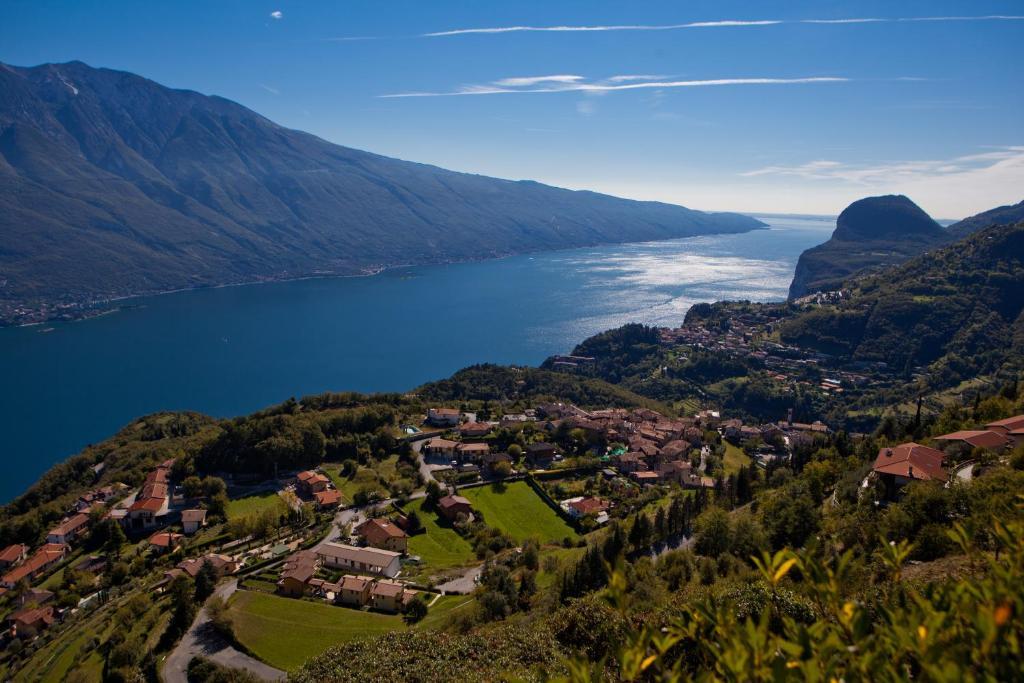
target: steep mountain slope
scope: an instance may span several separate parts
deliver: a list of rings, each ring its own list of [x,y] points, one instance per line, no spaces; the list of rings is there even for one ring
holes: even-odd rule
[[[790,300],[813,292],[834,289],[848,276],[873,268],[883,267],[900,263],[932,246],[943,242],[943,229],[912,201],[903,195],[889,195],[858,200],[845,209],[838,218],[836,230],[827,242],[807,250],[799,258],[789,293]]]
[[[998,207],[981,213],[948,226],[946,230],[947,238],[952,241],[959,240],[976,231],[993,225],[1017,223],[1024,220],[1024,201],[1017,204]]]
[[[454,172],[341,147],[302,132],[286,129],[229,100],[167,88],[136,75],[73,63],[25,68],[0,65],[0,319],[18,305],[40,306],[180,288],[317,274],[350,274],[398,264],[474,259],[525,251],[751,230],[763,224],[738,214],[711,214],[655,202],[635,202],[589,192],[575,192],[526,181],[510,181]]]
[[[991,372],[1010,357],[1019,361],[1024,353],[1024,223],[986,228],[956,243],[915,258],[902,265],[845,283],[852,290],[849,298],[834,306],[822,306],[797,315],[781,326],[780,337],[786,342],[804,345],[854,360],[883,361],[897,371],[928,365],[937,386]]]

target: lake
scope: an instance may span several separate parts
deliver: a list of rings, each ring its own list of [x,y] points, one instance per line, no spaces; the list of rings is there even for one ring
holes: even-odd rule
[[[537,365],[551,354],[571,351],[574,345],[592,334],[630,322],[678,326],[692,303],[725,299],[784,300],[798,256],[805,249],[826,240],[835,223],[832,218],[760,216],[772,229],[741,234],[567,250],[472,263],[395,269],[372,277],[321,279],[192,291],[132,300],[127,310],[76,323],[0,330],[0,422],[1,502],[13,498],[55,463],[108,436],[135,417],[160,410],[187,409],[218,416],[243,414],[289,398],[326,391],[405,391],[478,362]]]

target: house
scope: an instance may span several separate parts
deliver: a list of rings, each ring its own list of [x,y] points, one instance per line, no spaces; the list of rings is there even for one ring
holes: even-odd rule
[[[341,499],[341,495],[339,491],[335,489],[328,489],[328,490],[316,492],[313,496],[318,509],[331,509],[336,508],[340,505]]]
[[[441,438],[433,438],[426,441],[423,446],[423,451],[427,456],[442,457],[446,459],[450,459],[454,456],[455,450],[460,444],[457,442]]]
[[[279,592],[284,595],[292,597],[301,597],[309,593],[314,588],[311,584],[320,565],[321,560],[318,554],[311,551],[298,551],[289,557],[285,562],[277,586]]]
[[[127,515],[125,519],[129,529],[134,531],[151,529],[161,525],[169,510],[169,476],[170,464],[174,461],[166,461],[148,474],[133,503],[129,506]]]
[[[458,431],[463,438],[481,438],[491,433],[493,427],[492,423],[475,421],[464,423],[458,427]]]
[[[488,444],[484,443],[459,443],[456,449],[456,455],[458,460],[464,462],[480,462],[484,456],[490,452],[490,448]]]
[[[31,581],[44,573],[50,568],[64,559],[69,550],[68,545],[48,544],[44,545],[25,561],[11,570],[0,579],[0,586],[12,589],[22,580]]]
[[[482,465],[492,472],[498,463],[508,463],[511,467],[512,463],[512,459],[510,455],[506,453],[491,453],[489,452],[481,458]]]
[[[427,416],[427,422],[432,425],[442,427],[458,426],[460,419],[460,413],[457,409],[447,408],[429,408]]]
[[[689,452],[691,448],[691,442],[684,440],[678,439],[667,442],[661,449],[661,457],[667,460],[676,460],[681,458]]]
[[[364,542],[371,547],[383,549],[395,552],[406,553],[408,537],[404,531],[395,524],[387,520],[381,519],[369,519],[355,529],[356,533],[363,538]]]
[[[405,588],[403,584],[397,582],[384,580],[377,580],[373,585],[370,591],[370,606],[379,610],[393,612],[397,612],[401,608],[403,595],[405,592]]]
[[[472,517],[472,506],[470,501],[462,496],[454,495],[449,495],[441,498],[438,502],[438,510],[444,517],[452,521],[456,520],[460,514],[468,517]]]
[[[692,473],[692,465],[689,461],[675,460],[670,462],[666,462],[661,465],[658,470],[658,474],[662,481],[684,485]]]
[[[567,510],[571,516],[578,519],[590,515],[598,516],[610,509],[610,504],[608,501],[593,497],[585,497],[572,500],[567,504]]]
[[[148,544],[153,548],[156,553],[170,552],[178,548],[184,538],[182,534],[165,531],[161,531],[154,534],[147,539]]]
[[[743,426],[742,420],[733,418],[724,422],[722,426],[722,433],[725,438],[731,441],[738,441],[740,438],[740,431]]]
[[[362,548],[333,542],[329,542],[321,545],[316,552],[321,561],[325,566],[336,569],[346,569],[368,574],[382,575],[391,578],[397,576],[401,569],[401,553],[375,548]]]
[[[894,495],[898,489],[912,481],[937,481],[944,482],[949,478],[943,467],[945,453],[916,443],[910,442],[894,447],[881,448],[872,467],[873,471],[885,485],[887,497]]]
[[[22,639],[34,637],[51,626],[56,622],[56,614],[53,606],[44,606],[26,609],[15,613],[9,619],[12,626],[13,634]]]
[[[557,447],[552,444],[544,442],[529,444],[526,448],[526,458],[530,465],[536,468],[545,469],[549,468],[558,453]]]
[[[370,597],[370,593],[373,582],[369,579],[362,577],[351,575],[344,575],[339,583],[339,590],[335,592],[335,600],[342,604],[355,607],[360,607],[368,604]]]
[[[659,474],[657,472],[643,470],[639,471],[630,472],[629,477],[639,484],[642,485],[646,485],[657,484],[660,480]]]
[[[1010,437],[1005,433],[999,431],[985,430],[963,430],[940,436],[934,438],[938,441],[952,443],[958,442],[970,448],[981,448],[994,451],[1001,451],[1011,443]]]
[[[61,524],[49,531],[46,541],[52,544],[64,544],[69,545],[80,537],[87,529],[90,523],[90,517],[86,514],[82,513],[78,513],[63,521]]]
[[[206,525],[206,517],[207,511],[202,509],[190,509],[182,512],[181,518],[183,529],[185,535],[192,535]]]
[[[1024,415],[1019,415],[1013,417],[987,424],[985,427],[988,430],[1003,434],[1010,439],[1014,447],[1024,443]]]
[[[330,484],[329,478],[320,473],[312,471],[302,471],[297,476],[297,487],[300,492],[307,496],[312,497],[318,492],[324,491],[328,489]]]
[[[239,568],[239,564],[229,556],[225,555],[211,553],[198,558],[190,558],[178,563],[177,569],[184,572],[194,579],[204,563],[210,563],[219,577],[235,573]]]
[[[28,556],[29,548],[27,545],[19,544],[14,544],[5,548],[0,554],[0,569],[6,569],[18,564],[24,560]]]

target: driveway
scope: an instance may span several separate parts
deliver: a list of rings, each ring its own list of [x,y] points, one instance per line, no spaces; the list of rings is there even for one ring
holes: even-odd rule
[[[233,668],[246,670],[261,680],[270,681],[277,681],[285,679],[286,673],[263,663],[236,649],[214,630],[210,624],[209,615],[205,607],[200,610],[191,626],[174,650],[168,656],[164,664],[161,675],[165,683],[187,683],[187,666],[193,657],[203,656],[223,666]],[[214,594],[226,602],[237,589],[237,580],[233,579],[218,587]]]

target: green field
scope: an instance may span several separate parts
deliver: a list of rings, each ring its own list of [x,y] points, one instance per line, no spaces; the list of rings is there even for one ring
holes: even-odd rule
[[[436,513],[422,510],[423,499],[411,501],[404,509],[408,512],[416,511],[426,532],[411,536],[408,541],[408,552],[421,558],[430,571],[462,566],[475,561],[476,557],[469,542],[453,530],[449,522],[438,517]]]
[[[531,537],[539,538],[543,542],[560,542],[567,537],[577,539],[577,533],[532,490],[527,483],[519,481],[507,485],[485,486],[465,489],[459,492],[471,501],[473,507],[481,512],[487,525],[505,532],[519,542]]]
[[[287,508],[284,502],[276,492],[267,492],[228,501],[227,516],[231,519],[257,514],[268,509],[276,510],[282,513],[287,513]]]
[[[332,646],[397,630],[433,628],[444,623],[449,613],[471,602],[471,598],[463,596],[448,596],[440,598],[423,621],[413,627],[408,627],[400,616],[366,612],[348,608],[248,591],[239,591],[230,601],[230,611],[237,639],[255,655],[270,665],[286,670],[294,670],[308,659],[321,653]]]
[[[723,461],[723,465],[726,475],[738,473],[741,466],[749,466],[753,460],[740,448],[727,441],[724,441],[726,450]]]

